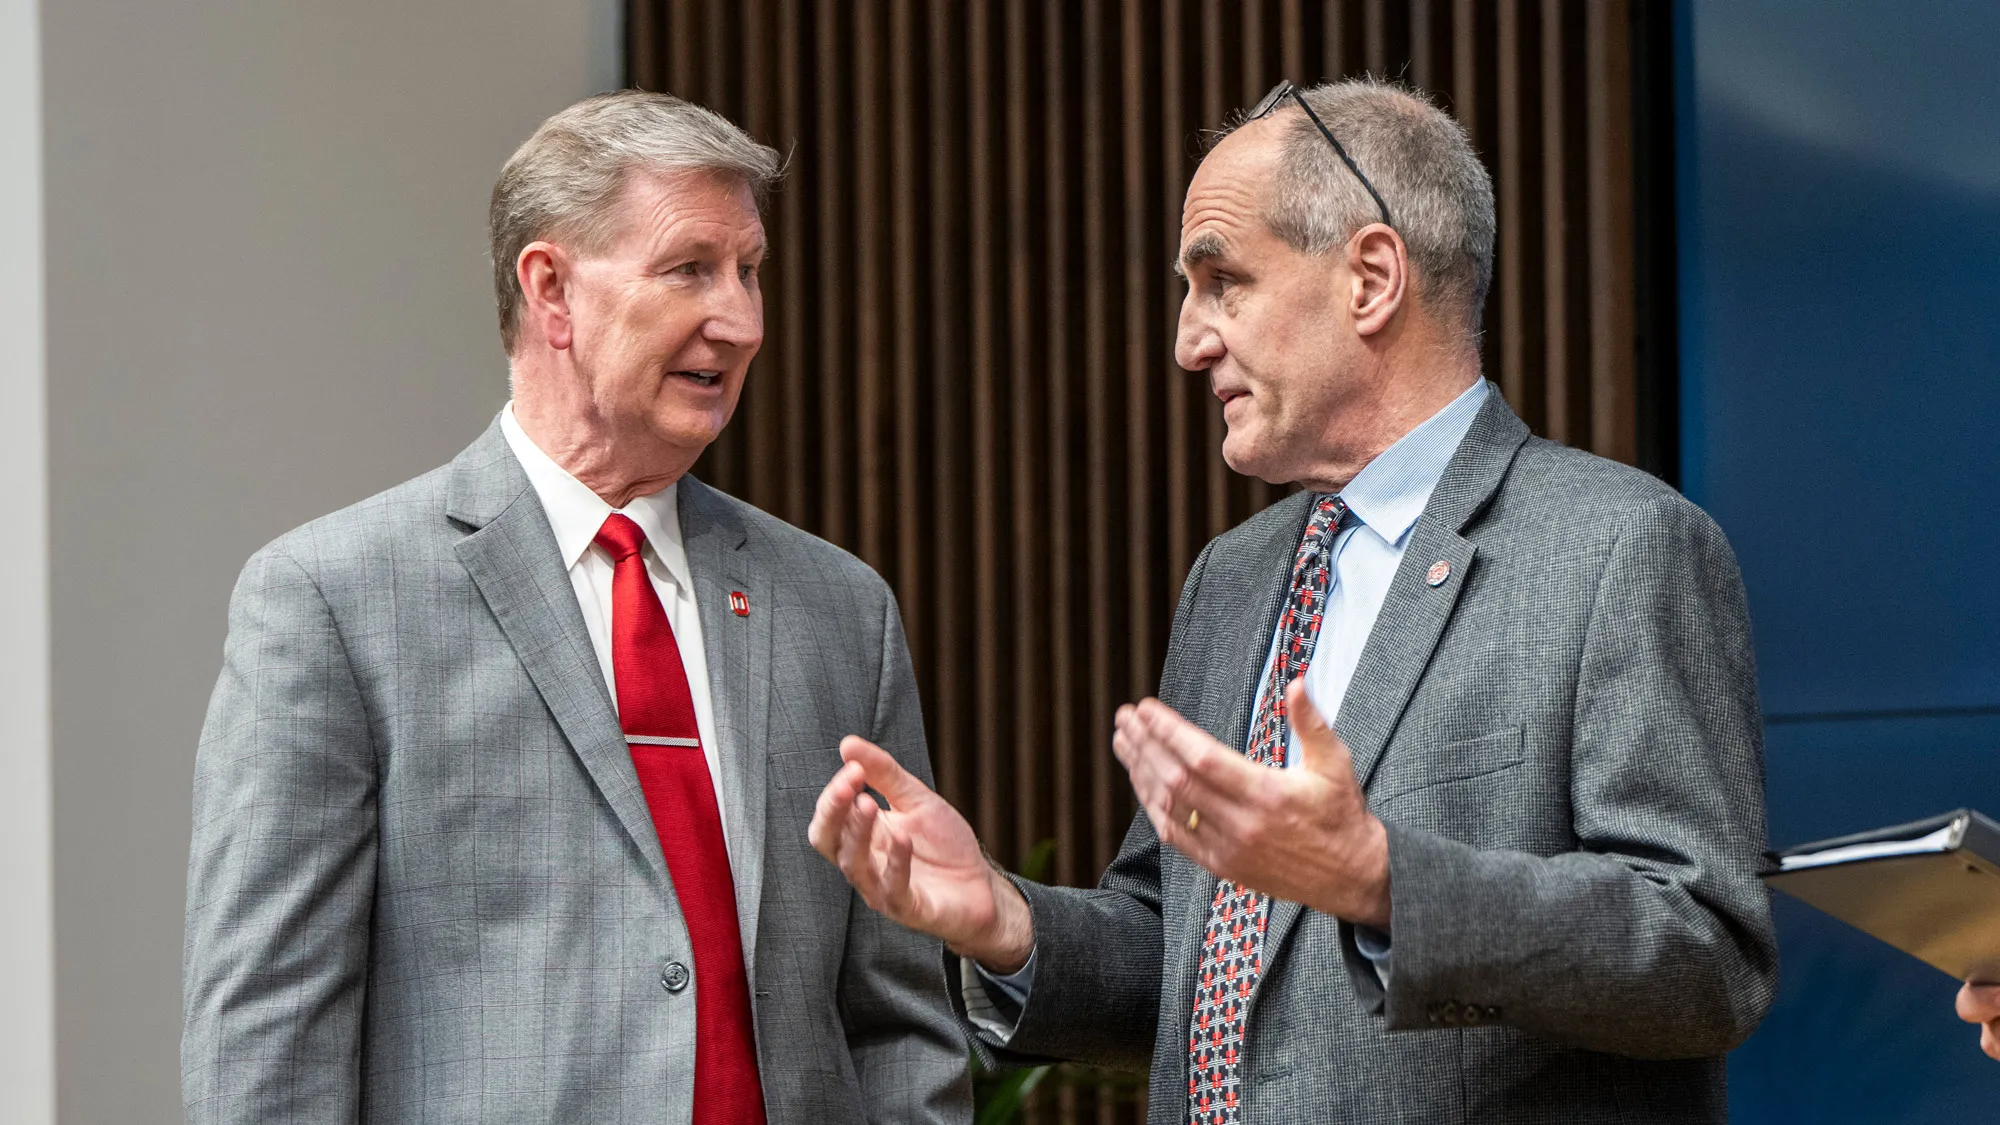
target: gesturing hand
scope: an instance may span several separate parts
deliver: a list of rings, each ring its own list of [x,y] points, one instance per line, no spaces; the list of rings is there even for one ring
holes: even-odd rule
[[[1155,699],[1119,708],[1113,744],[1160,839],[1219,877],[1278,898],[1292,900],[1334,916],[1386,930],[1391,920],[1387,831],[1367,807],[1346,745],[1326,724],[1297,679],[1286,693],[1287,713],[1300,744],[1301,758],[1295,768],[1276,769],[1250,761]]]
[[[1033,948],[1032,918],[1018,889],[988,862],[968,822],[951,806],[873,743],[850,735],[839,747],[844,764],[820,794],[808,834],[814,848],[837,866],[870,907],[905,926],[940,938],[955,952],[978,961],[989,970],[1006,975],[1023,967]],[[866,790],[871,787],[889,802],[884,811]]]

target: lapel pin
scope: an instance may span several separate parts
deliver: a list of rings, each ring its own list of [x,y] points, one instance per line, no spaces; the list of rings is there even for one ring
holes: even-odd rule
[[[748,617],[750,610],[749,602],[746,594],[741,591],[732,591],[729,596],[729,604],[732,611],[737,617]]]
[[[1447,560],[1439,560],[1430,567],[1426,576],[1426,581],[1429,586],[1434,587],[1440,586],[1450,577],[1451,567]]]

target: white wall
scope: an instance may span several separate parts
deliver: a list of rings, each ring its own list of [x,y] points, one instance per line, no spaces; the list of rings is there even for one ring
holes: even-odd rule
[[[445,462],[477,433],[507,395],[484,253],[484,205],[498,166],[541,118],[581,95],[618,84],[617,0],[42,0],[46,166],[49,548],[52,565],[56,1088],[60,1121],[133,1123],[178,1121],[179,968],[193,748],[220,656],[226,598],[242,561],[283,530]],[[0,449],[13,458],[20,419],[8,418]],[[29,716],[4,706],[0,718],[32,726]]]
[[[52,1118],[53,1072],[47,501],[41,192],[41,134],[37,4],[32,0],[0,0],[0,189],[0,401],[7,405],[0,417],[0,905],[0,1079],[0,1118],[44,1123]]]

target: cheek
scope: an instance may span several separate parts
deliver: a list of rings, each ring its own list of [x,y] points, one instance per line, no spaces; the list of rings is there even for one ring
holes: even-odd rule
[[[632,355],[655,359],[664,359],[681,350],[695,335],[702,321],[697,304],[670,292],[656,292],[638,295],[623,308],[617,328],[620,338],[620,350]]]

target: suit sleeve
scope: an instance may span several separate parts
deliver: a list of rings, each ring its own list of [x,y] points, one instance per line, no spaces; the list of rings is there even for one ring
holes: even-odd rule
[[[190,1123],[356,1122],[360,1112],[360,1045],[376,858],[376,768],[362,698],[328,606],[308,573],[280,548],[271,546],[249,561],[232,597],[223,669],[209,706],[196,761],[184,960],[183,1101]]]
[[[1694,506],[1673,495],[1634,513],[1610,550],[1594,599],[1578,669],[1571,756],[1571,812],[1578,848],[1552,857],[1477,848],[1416,829],[1389,824],[1394,957],[1387,987],[1356,971],[1355,984],[1395,1030],[1463,1023],[1466,1011],[1583,1048],[1645,1058],[1717,1056],[1745,1039],[1768,1010],[1776,982],[1776,949],[1767,893],[1755,875],[1764,843],[1761,731],[1745,599],[1736,562],[1719,529]]]
[[[845,958],[840,977],[840,1001],[849,1049],[871,1121],[901,1123],[963,1123],[971,1120],[972,1099],[968,1066],[969,1050],[945,997],[939,941],[901,926],[867,907],[856,894],[850,906]],[[881,659],[873,738],[927,785],[933,784],[916,685],[896,603],[885,589]]]

